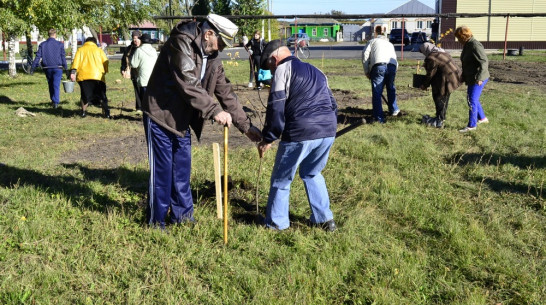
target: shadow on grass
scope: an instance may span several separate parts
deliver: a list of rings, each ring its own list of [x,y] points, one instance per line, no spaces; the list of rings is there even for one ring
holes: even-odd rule
[[[465,165],[474,164],[502,165],[507,164],[511,164],[520,168],[520,169],[537,168],[546,168],[546,156],[530,156],[512,155],[492,153],[478,154],[480,153],[467,153],[463,154],[459,153],[450,157],[448,161],[451,162],[456,163],[461,166]]]
[[[515,166],[522,170],[546,168],[546,157],[542,156],[524,156],[490,153],[481,154],[475,153],[464,154],[458,153],[448,158],[447,161],[462,166],[474,164],[493,165],[491,166],[510,164]],[[481,178],[474,178],[468,177],[467,179],[474,181],[479,180],[488,185],[491,190],[500,193],[506,192],[530,195],[540,199],[546,198],[541,186],[537,186],[520,183],[513,183],[485,176]],[[529,203],[530,207],[539,210],[544,208],[543,204],[538,203],[536,204]]]
[[[35,84],[35,82],[23,81],[14,81],[16,82],[11,82],[3,84],[0,84],[0,88],[9,88],[22,86],[33,85]]]
[[[0,187],[11,187],[24,185],[29,186],[33,186],[49,194],[62,194],[71,200],[75,206],[104,213],[113,210],[122,210],[130,214],[134,213],[145,205],[144,200],[127,200],[127,202],[121,203],[113,199],[105,192],[98,192],[89,186],[90,182],[97,181],[104,185],[111,184],[118,184],[124,189],[143,195],[138,197],[145,198],[147,187],[147,179],[148,175],[147,171],[139,170],[130,170],[122,167],[113,169],[93,169],[77,164],[64,164],[66,168],[78,170],[84,176],[80,178],[70,175],[49,176],[33,170],[13,167],[8,165],[0,165]]]

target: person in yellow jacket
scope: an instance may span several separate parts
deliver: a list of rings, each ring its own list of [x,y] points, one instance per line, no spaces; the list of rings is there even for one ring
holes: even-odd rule
[[[110,118],[110,116],[106,94],[106,90],[105,75],[108,71],[108,59],[102,49],[98,47],[96,38],[90,37],[85,40],[84,45],[77,51],[72,62],[70,80],[78,82],[81,90],[81,97],[82,117],[86,116],[87,106],[91,103],[97,105],[101,105],[103,110],[103,114],[106,118]]]

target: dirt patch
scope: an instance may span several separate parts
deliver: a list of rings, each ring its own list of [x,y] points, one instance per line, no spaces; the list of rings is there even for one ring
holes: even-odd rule
[[[79,150],[67,153],[60,161],[64,164],[82,163],[91,163],[98,167],[105,168],[114,168],[126,163],[135,164],[145,161],[147,157],[147,149],[144,132],[117,138],[98,139],[93,143]],[[345,126],[365,123],[371,121],[371,98],[361,99],[348,90],[332,90],[338,103],[338,119],[341,129]],[[234,88],[245,111],[255,126],[262,130],[265,117],[265,107],[267,103],[268,92],[264,90],[259,91],[242,86],[238,86]],[[210,145],[215,142],[223,144],[223,127],[206,121],[200,142],[193,135],[192,140],[194,146]],[[229,147],[253,146],[249,139],[236,128],[229,128]],[[135,124],[142,124],[140,120],[134,120],[131,116],[123,115],[115,118],[129,121]],[[411,98],[409,94],[400,94],[399,100]],[[113,113],[117,114],[114,108]]]
[[[546,91],[546,82],[544,81],[546,78],[546,63],[536,63],[508,61],[493,61],[489,63],[489,69],[491,76],[491,80],[496,82],[517,84],[532,85]]]

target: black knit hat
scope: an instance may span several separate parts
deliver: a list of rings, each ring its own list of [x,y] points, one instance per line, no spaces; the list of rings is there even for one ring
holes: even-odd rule
[[[145,33],[146,34],[142,34],[141,38],[140,36],[141,43],[151,43],[151,36],[149,34]]]
[[[265,46],[260,59],[260,66],[262,67],[266,67],[266,63],[269,58],[275,50],[276,50],[283,45],[281,39],[276,39],[278,40],[273,40],[271,41]]]

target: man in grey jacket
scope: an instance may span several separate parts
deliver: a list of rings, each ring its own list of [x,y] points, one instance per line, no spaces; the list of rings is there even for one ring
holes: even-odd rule
[[[191,156],[191,144],[190,127],[195,132],[196,138],[200,138],[205,120],[214,119],[218,124],[230,126],[232,123],[251,140],[258,142],[261,138],[261,132],[253,126],[241,106],[224,71],[218,52],[231,45],[231,41],[238,31],[237,26],[227,19],[211,13],[204,22],[182,21],[173,28],[167,41],[162,48],[148,83],[147,92],[143,100],[144,122],[147,135],[150,169],[149,204],[149,224],[165,228],[167,213],[170,209],[170,223],[180,223],[186,221],[193,221],[193,200],[190,188]],[[217,98],[219,103],[214,101],[213,96]]]

